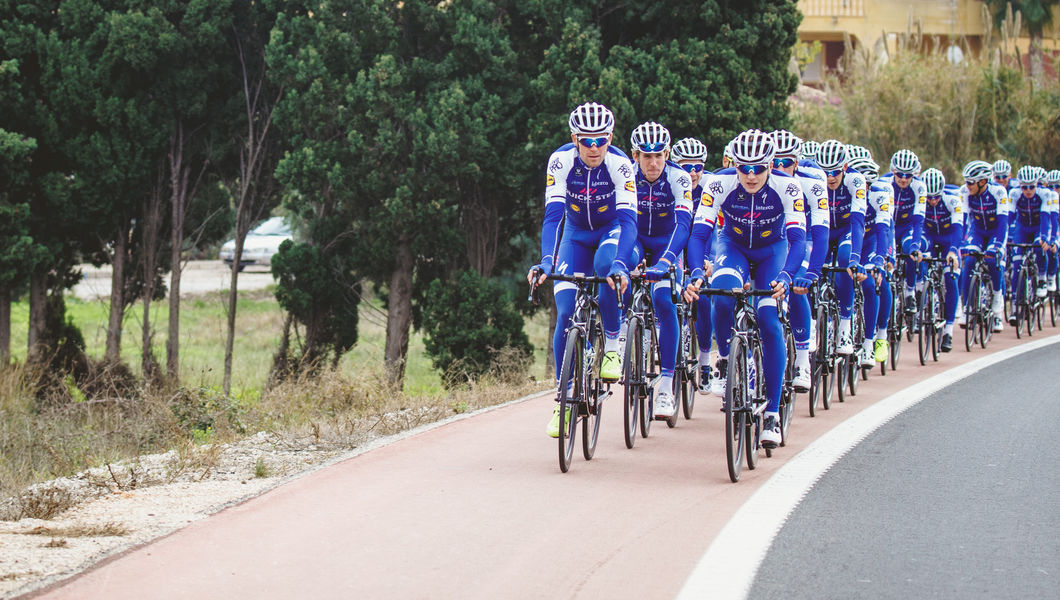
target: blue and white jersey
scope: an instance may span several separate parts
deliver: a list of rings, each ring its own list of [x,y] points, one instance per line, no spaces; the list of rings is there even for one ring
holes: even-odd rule
[[[669,238],[666,249],[656,260],[664,258],[672,263],[686,244],[692,218],[692,199],[691,180],[688,173],[672,162],[667,162],[661,175],[653,182],[648,182],[638,167],[635,176],[637,195],[638,235],[644,238]]]
[[[794,176],[799,181],[805,200],[805,210],[809,234],[808,238],[809,244],[806,268],[810,272],[819,275],[823,264],[827,257],[830,217],[826,179],[824,172],[820,168],[813,166],[801,166],[796,168]]]
[[[627,260],[636,239],[636,187],[634,181],[634,170],[629,158],[617,148],[610,146],[602,164],[594,168],[587,167],[579,156],[578,149],[572,142],[557,149],[550,157],[546,168],[545,215],[542,226],[541,243],[541,264],[552,265],[562,227],[586,231],[593,231],[612,227],[617,220],[622,226],[618,250],[618,261]]]
[[[880,177],[879,181],[891,186],[894,193],[895,215],[894,221],[896,228],[904,228],[914,223],[914,219],[918,216],[923,218],[925,214],[926,196],[926,186],[922,180],[914,177],[905,189],[900,188],[894,179],[893,173],[888,173]]]
[[[951,235],[955,228],[963,228],[965,219],[962,203],[959,193],[945,189],[939,202],[933,206],[929,203],[925,203],[925,216],[924,229],[926,234],[937,237]]]
[[[1003,241],[1007,228],[1011,207],[1007,191],[1003,186],[995,183],[988,183],[986,188],[979,194],[971,195],[967,186],[961,186],[960,191],[962,202],[962,210],[965,214],[965,228],[975,227],[979,232],[988,232],[993,231],[1001,227],[1001,240]]]
[[[845,172],[843,180],[836,190],[828,189],[827,193],[830,213],[830,228],[833,234],[839,231],[845,231],[851,226],[851,215],[855,214],[865,216],[867,201],[867,187],[865,178],[858,172],[849,168]]]
[[[621,210],[635,210],[636,200],[636,189],[634,181],[634,170],[629,158],[620,149],[610,146],[601,166],[591,169],[583,163],[574,144],[566,144],[549,157],[546,179],[546,208],[553,203],[562,203],[565,207],[567,221],[580,229],[593,231],[609,226]]]
[[[1045,211],[1049,218],[1049,233],[1046,241],[1054,245],[1060,237],[1060,194],[1052,190],[1043,190],[1048,193],[1047,210]]]
[[[866,203],[865,224],[866,234],[877,224],[884,225],[889,228],[893,226],[894,195],[891,186],[875,182],[868,188],[868,199]]]
[[[1051,191],[1039,186],[1029,198],[1024,193],[1020,188],[1009,191],[1009,201],[1013,211],[1010,220],[1016,222],[1022,229],[1040,228],[1043,239],[1047,238],[1051,225],[1048,215],[1052,210],[1051,201]]]
[[[733,169],[724,169],[713,175],[707,181],[704,196],[694,221],[696,225],[707,225],[712,231],[721,213],[723,217],[722,234],[749,249],[764,247],[785,239],[787,229],[798,229],[804,233],[806,228],[805,201],[801,186],[795,178],[777,170],[771,171],[766,184],[754,194],[748,193],[739,182],[737,171]]]

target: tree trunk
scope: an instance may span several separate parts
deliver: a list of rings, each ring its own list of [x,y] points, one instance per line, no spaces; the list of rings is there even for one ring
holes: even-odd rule
[[[10,290],[6,288],[0,288],[0,368],[5,367],[10,363],[11,331],[11,309],[12,299]]]
[[[105,356],[106,361],[113,363],[120,361],[121,356],[122,333],[125,304],[124,300],[125,288],[125,269],[128,241],[127,231],[123,226],[116,238],[116,246],[111,260],[112,270],[109,316],[106,341]]]
[[[237,226],[237,234],[235,240],[235,245],[231,270],[231,284],[229,290],[227,310],[227,329],[224,358],[223,391],[226,397],[230,392],[234,345],[236,313],[236,308],[238,296],[238,287],[239,265],[241,260],[246,234],[245,227]],[[238,233],[242,229],[242,236]]]
[[[142,219],[142,238],[143,242],[142,273],[144,284],[142,300],[143,305],[141,369],[146,380],[153,381],[158,375],[158,365],[153,352],[153,329],[150,317],[150,311],[155,289],[155,282],[158,260],[158,243],[162,222],[163,200],[165,187],[163,178],[164,168],[160,166],[156,182],[145,202]]]
[[[183,123],[178,121],[174,135],[170,138],[170,150],[168,154],[171,198],[171,272],[170,276],[168,332],[166,346],[166,373],[171,380],[178,381],[179,377],[180,302],[180,287],[182,272],[181,252],[184,238],[184,228],[190,171],[183,161],[184,143]]]
[[[409,335],[412,318],[412,282],[414,262],[409,240],[406,233],[398,238],[395,250],[395,264],[389,287],[389,301],[385,350],[385,365],[388,382],[396,389],[402,389],[406,363]]]
[[[1030,32],[1029,61],[1029,75],[1035,89],[1040,89],[1045,77],[1042,40],[1042,32]]]
[[[494,198],[485,196],[477,187],[465,197],[465,202],[462,206],[461,218],[466,234],[466,249],[470,267],[483,277],[489,277],[496,262],[499,233],[498,211],[497,204]]]
[[[31,275],[29,289],[29,318],[27,363],[39,362],[43,357],[45,340],[44,340],[47,323],[47,275],[42,273],[35,273]]]

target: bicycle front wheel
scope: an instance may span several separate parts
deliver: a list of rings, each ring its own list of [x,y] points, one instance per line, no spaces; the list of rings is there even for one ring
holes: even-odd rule
[[[627,448],[632,449],[636,441],[640,405],[644,383],[644,376],[641,359],[642,353],[642,322],[636,315],[629,317],[626,332],[626,343],[623,367],[623,428],[624,440]]]
[[[698,362],[698,341],[694,323],[690,321],[687,325],[688,329],[686,343],[682,347],[683,352],[684,376],[681,399],[683,416],[687,420],[691,419],[694,407],[696,390],[698,390],[699,367]]]
[[[725,392],[726,440],[726,453],[728,473],[732,482],[736,484],[741,476],[744,447],[747,442],[747,410],[750,404],[746,379],[747,371],[746,367],[747,359],[744,339],[736,335],[731,342]]]
[[[598,439],[602,413],[603,403],[605,395],[602,382],[599,378],[599,368],[603,353],[603,336],[597,333],[591,341],[594,360],[583,362],[583,401],[578,404],[582,411],[582,442],[583,456],[587,461],[593,458]]]
[[[583,332],[575,327],[568,334],[559,380],[560,412],[558,442],[559,464],[562,472],[566,473],[570,468],[574,448],[580,401],[584,396],[585,391],[582,387],[584,383],[583,369],[584,361],[583,347],[584,349]]]

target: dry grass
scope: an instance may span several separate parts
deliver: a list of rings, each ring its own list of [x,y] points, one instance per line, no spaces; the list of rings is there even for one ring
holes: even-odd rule
[[[109,522],[98,524],[79,524],[67,526],[58,526],[52,527],[40,526],[18,533],[25,535],[48,536],[55,538],[107,537],[118,537],[127,535],[131,531],[122,524],[114,522]]]

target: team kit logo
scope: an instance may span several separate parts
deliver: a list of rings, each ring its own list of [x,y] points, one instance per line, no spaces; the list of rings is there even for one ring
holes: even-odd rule
[[[561,170],[563,167],[563,165],[559,158],[555,158],[549,166],[549,170],[553,172]]]
[[[801,191],[799,187],[796,184],[792,183],[786,187],[786,193],[790,196],[795,196],[799,195]]]
[[[628,178],[632,176],[632,172],[629,166],[625,164],[621,164],[618,169],[619,173],[625,178]]]

